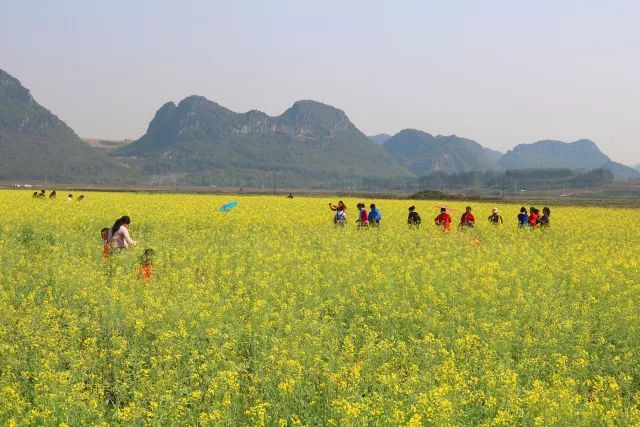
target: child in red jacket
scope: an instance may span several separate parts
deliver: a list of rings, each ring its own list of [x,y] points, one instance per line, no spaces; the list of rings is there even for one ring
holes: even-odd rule
[[[539,217],[539,211],[536,207],[531,207],[530,210],[530,214],[528,218],[528,221],[531,228],[537,228]]]
[[[357,207],[359,210],[359,219],[355,221],[358,225],[358,227],[367,227],[368,225],[368,214],[366,210],[366,205],[363,203],[359,203],[358,202]]]
[[[101,236],[103,248],[102,253],[102,257],[106,259],[107,258],[109,257],[110,252],[110,248],[109,233],[110,229],[108,228],[103,228],[101,231]]]
[[[146,285],[149,280],[152,276],[153,270],[153,263],[154,249],[145,249],[143,254],[141,258],[141,261],[138,272],[139,277]]]
[[[437,226],[441,226],[446,232],[450,231],[451,224],[452,220],[450,216],[446,211],[446,208],[441,208],[440,214],[434,219],[434,221]]]
[[[472,208],[469,206],[467,206],[463,215],[462,213],[461,219],[459,224],[459,228],[473,228],[475,225],[475,219],[473,214],[472,213]]]

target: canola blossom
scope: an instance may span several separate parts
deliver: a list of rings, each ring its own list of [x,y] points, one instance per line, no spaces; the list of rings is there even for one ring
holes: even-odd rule
[[[478,227],[460,232],[455,226],[467,203],[455,201],[451,234],[433,226],[437,201],[361,200],[378,206],[384,216],[380,228],[357,229],[356,199],[346,199],[348,220],[344,227],[333,226],[332,197],[299,197],[233,196],[239,205],[225,213],[217,212],[229,196],[89,193],[83,202],[33,199],[25,192],[0,190],[0,425],[104,425],[109,424],[334,426],[365,425],[640,425],[640,263],[639,250],[640,216],[637,210],[587,207],[552,207],[551,228],[538,230],[518,229],[516,218],[520,205],[498,205],[506,223],[499,228],[486,221],[494,205],[473,203]],[[99,231],[124,214],[131,217],[130,233],[139,245],[103,258]],[[139,274],[140,258],[146,248],[154,248],[153,275],[143,282]],[[414,203],[424,222],[418,229],[406,226],[407,208]]]

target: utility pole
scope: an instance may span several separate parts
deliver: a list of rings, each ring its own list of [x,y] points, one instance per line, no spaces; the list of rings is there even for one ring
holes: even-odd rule
[[[503,173],[502,176],[502,199],[504,199],[505,191],[505,173]]]
[[[273,194],[275,197],[276,193],[276,171],[274,168],[273,173]]]

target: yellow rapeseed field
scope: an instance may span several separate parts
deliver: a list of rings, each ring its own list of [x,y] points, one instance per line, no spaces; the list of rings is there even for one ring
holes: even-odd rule
[[[498,205],[506,221],[499,229],[486,222],[493,205],[472,204],[479,224],[474,230],[444,234],[432,224],[436,201],[414,202],[424,222],[418,230],[406,226],[408,201],[367,199],[381,207],[383,219],[380,229],[356,230],[356,199],[346,199],[349,216],[347,227],[334,227],[327,204],[338,200],[330,197],[306,198],[86,193],[86,201],[38,200],[26,192],[1,191],[0,200],[0,425],[100,425],[104,424],[334,426],[365,425],[640,425],[640,215],[637,210],[552,206],[552,227],[545,230],[522,230],[515,226],[519,205]],[[139,245],[102,260],[100,230],[122,215],[131,216],[130,232]],[[144,248],[156,249],[153,275],[147,284],[139,279],[138,265]],[[233,199],[240,203],[229,213],[219,213],[216,207]],[[466,203],[455,203],[454,226]]]

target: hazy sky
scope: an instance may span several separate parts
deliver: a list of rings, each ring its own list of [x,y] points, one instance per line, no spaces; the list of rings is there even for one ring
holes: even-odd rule
[[[512,1],[370,1],[266,1],[62,1],[0,0],[0,67],[21,80],[39,102],[68,123],[81,136],[120,139],[142,136],[155,111],[168,100],[179,101],[190,94],[199,94],[241,113],[255,108],[277,116],[298,99],[314,99],[339,107],[366,134],[391,133],[410,127],[436,134],[454,134],[471,138],[490,148],[505,150],[517,144],[552,138],[569,141],[591,137],[610,157],[628,164],[640,161],[640,1],[540,0],[533,2]]]

